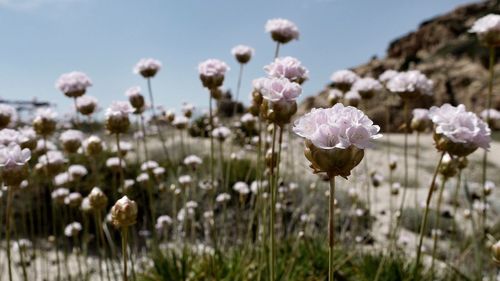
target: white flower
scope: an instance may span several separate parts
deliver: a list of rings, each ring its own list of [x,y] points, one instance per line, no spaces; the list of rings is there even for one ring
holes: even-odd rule
[[[111,157],[106,160],[106,166],[109,168],[118,168],[120,164],[120,158],[118,157]],[[121,162],[121,166],[124,168],[126,165],[125,161],[122,160]]]
[[[181,111],[184,113],[193,112],[195,108],[195,106],[193,104],[185,102],[186,103],[183,103]]]
[[[93,112],[98,103],[98,100],[94,97],[86,95],[84,96],[82,96],[76,99],[76,106],[77,110],[81,111],[85,111],[87,109]]]
[[[80,178],[85,176],[89,173],[88,172],[85,166],[76,164],[69,166],[68,171],[68,172],[72,178]]]
[[[417,93],[427,95],[432,95],[432,92],[434,85],[433,81],[429,79],[423,74],[417,70],[410,70],[412,71],[401,72],[392,77],[387,83],[387,87],[391,92],[405,95],[411,93]]]
[[[272,38],[280,43],[286,43],[294,39],[299,39],[299,31],[296,25],[292,22],[286,19],[278,18],[268,20],[265,26],[265,31],[271,34]]]
[[[82,132],[78,130],[75,130],[71,129],[63,132],[60,137],[60,141],[64,143],[67,142],[82,142],[84,138],[84,136]]]
[[[189,175],[183,175],[179,177],[178,180],[180,184],[186,186],[191,184],[192,180],[191,176]]]
[[[69,190],[66,188],[58,188],[51,192],[51,198],[57,201],[62,202],[63,202],[66,197],[70,194]]]
[[[133,70],[135,74],[140,74],[144,76],[145,77],[151,77],[155,75],[161,68],[162,66],[161,62],[152,58],[144,58],[139,60],[139,61],[135,66]]]
[[[19,134],[18,137],[18,141],[19,143],[23,143],[36,140],[36,134],[33,128],[28,126],[26,126],[18,129]]]
[[[144,171],[152,170],[158,167],[159,167],[159,165],[156,161],[150,160],[145,162],[141,165],[141,170]]]
[[[373,125],[373,123],[362,111],[350,106],[345,107],[341,104],[335,104],[332,108],[322,109],[314,109],[309,113],[297,120],[294,125],[293,130],[295,133],[311,141],[317,148],[328,149],[339,148],[344,149],[348,148],[352,145],[360,149],[368,148],[372,146],[371,141],[382,136],[378,133],[380,129],[379,126]]]
[[[55,186],[63,186],[71,182],[71,178],[69,173],[68,172],[64,172],[58,174],[54,177],[53,182]]]
[[[200,75],[207,77],[224,77],[225,73],[230,70],[229,66],[224,62],[220,60],[216,59],[208,59],[208,60],[201,62],[198,66],[198,71]]]
[[[489,120],[491,121],[500,120],[500,111],[497,110],[493,108],[489,109],[486,109],[482,111],[481,111],[480,115],[483,120],[486,120],[488,117],[488,112],[489,114]]]
[[[202,162],[203,162],[201,158],[195,155],[188,155],[183,161],[184,165],[189,166],[195,167],[202,164]]]
[[[413,120],[424,121],[430,120],[429,114],[429,110],[427,109],[419,108],[415,108],[417,109],[413,109],[412,113],[413,117]]]
[[[145,183],[149,181],[149,175],[146,173],[142,173],[140,174],[136,177],[136,181],[139,183]]]
[[[53,150],[48,150],[44,155],[40,156],[38,160],[40,164],[44,165],[48,164],[53,165],[60,165],[65,163],[66,161],[62,152],[61,151]]]
[[[300,83],[308,79],[308,75],[309,71],[301,65],[301,63],[298,59],[288,56],[287,57],[277,58],[274,61],[274,62],[264,67],[264,69],[270,77],[281,78],[286,78],[294,82]]]
[[[249,113],[245,113],[241,118],[240,120],[243,124],[247,123],[251,123],[256,121],[256,119],[253,115]]]
[[[239,63],[244,64],[248,62],[251,58],[253,56],[254,50],[254,49],[248,46],[242,45],[238,45],[234,47],[233,47],[231,51],[231,54],[236,58]]]
[[[500,33],[500,15],[494,14],[489,14],[483,17],[482,17],[475,21],[473,25],[469,31],[470,32],[472,33],[483,34],[491,32],[495,32]]]
[[[20,135],[18,131],[11,129],[6,128],[1,130],[0,131],[0,145],[5,146],[7,146],[12,143],[18,143],[18,141],[20,137]]]
[[[114,101],[109,108],[107,108],[105,115],[107,118],[112,117],[129,117],[127,116],[135,111],[128,101]]]
[[[302,90],[301,86],[298,83],[292,82],[285,78],[266,78],[262,81],[263,85],[261,91],[263,98],[272,102],[294,102],[299,95],[301,94]]]
[[[238,181],[240,182],[236,182],[233,186],[233,190],[243,195],[245,195],[249,193],[250,191],[248,184],[244,182]]]
[[[158,230],[162,230],[166,228],[167,227],[173,223],[171,222],[173,222],[171,217],[167,215],[163,215],[158,217],[156,222],[155,227]]]
[[[221,141],[224,141],[231,133],[230,129],[226,127],[223,126],[215,128],[212,132],[212,136],[216,138]]]
[[[355,83],[359,78],[357,74],[350,70],[340,70],[338,71],[337,71],[332,74],[330,79],[336,84],[347,84],[351,85]]]
[[[77,97],[83,95],[88,87],[92,86],[92,82],[88,76],[84,73],[76,71],[62,74],[56,82],[55,87],[66,95],[70,97]]]
[[[394,70],[388,69],[390,70],[385,70],[378,78],[379,81],[385,84],[400,72]]]
[[[191,201],[193,200],[189,201],[188,201],[185,206],[187,207],[185,208],[194,209],[198,207],[198,203],[195,201]]]
[[[78,235],[82,229],[82,225],[78,222],[74,222],[69,224],[65,227],[64,233],[66,237],[74,237]]]
[[[356,91],[351,91],[347,92],[344,96],[344,99],[348,101],[354,101],[358,100],[358,102],[361,98],[360,94]]]
[[[189,119],[183,115],[176,115],[174,121],[173,119],[172,125],[176,127],[184,127],[189,123]]]
[[[216,198],[216,202],[219,203],[223,203],[229,201],[231,198],[230,194],[226,193],[220,193],[222,194],[218,194]]]
[[[141,88],[139,86],[135,86],[126,90],[125,95],[130,98],[131,97],[137,96],[141,96]]]
[[[39,119],[54,120],[58,117],[58,114],[53,110],[51,108],[45,107],[46,108],[41,108],[37,110],[35,120]]]
[[[17,121],[17,110],[13,107],[9,105],[4,104],[0,104],[0,122],[1,120],[3,124],[1,125],[6,126],[13,124]]]
[[[0,167],[7,169],[14,168],[18,166],[22,166],[26,164],[31,158],[31,152],[28,148],[22,149],[17,143],[11,143],[7,146],[0,147]]]
[[[382,90],[382,86],[379,81],[375,79],[370,77],[365,77],[367,78],[362,78],[357,80],[352,86],[352,90],[360,92],[370,92],[368,91],[378,92]]]
[[[449,104],[445,104],[440,107],[432,106],[429,111],[429,116],[435,125],[435,132],[444,136],[448,139],[455,143],[460,143],[477,147],[488,149],[491,141],[491,131],[487,124],[471,112],[467,112],[464,105],[459,105],[455,107]]]

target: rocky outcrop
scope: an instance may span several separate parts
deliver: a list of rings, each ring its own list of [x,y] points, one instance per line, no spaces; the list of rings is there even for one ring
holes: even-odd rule
[[[434,94],[433,98],[419,101],[413,107],[429,107],[434,104],[439,105],[446,102],[454,104],[463,103],[471,110],[478,112],[484,108],[488,82],[488,63],[489,53],[487,49],[481,45],[473,34],[469,34],[468,30],[476,19],[490,13],[500,13],[500,6],[499,1],[495,0],[461,6],[449,13],[433,18],[422,23],[417,30],[409,33],[391,42],[385,58],[374,58],[368,62],[351,69],[362,76],[378,77],[382,72],[388,69],[402,70],[415,69],[420,70],[433,80],[435,84]],[[380,95],[364,106],[368,114],[379,124],[385,125],[385,104],[390,94],[386,93]],[[326,85],[324,89],[319,92],[317,96],[308,98],[301,103],[299,111],[304,112],[313,107],[322,107],[327,106],[326,97],[330,85]],[[393,121],[392,128],[399,128],[402,122],[402,106],[397,99],[392,104]],[[495,92],[500,92],[500,64],[496,64],[496,72]],[[494,95],[493,104],[496,108],[500,108],[500,95]],[[500,49],[496,50],[496,62],[500,60]]]

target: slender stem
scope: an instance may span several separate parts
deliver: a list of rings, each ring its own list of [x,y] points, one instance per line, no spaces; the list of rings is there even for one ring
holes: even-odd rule
[[[10,238],[10,234],[11,220],[10,220],[12,209],[13,192],[12,187],[9,187],[8,190],[7,198],[6,215],[6,239],[7,245],[6,245],[8,264],[8,271],[9,281],[13,281],[12,270],[11,251]]]
[[[441,166],[442,160],[445,154],[445,152],[443,152],[440,157],[438,164],[435,169],[434,173],[429,190],[426,201],[426,204],[423,219],[420,228],[419,242],[417,247],[416,262],[414,269],[413,276],[413,280],[416,280],[417,272],[420,262],[422,246],[424,234],[426,227],[427,222],[430,203],[434,189],[434,186],[436,181],[437,175],[439,171],[439,167]]]
[[[489,76],[488,91],[486,109],[487,110],[486,115],[486,123],[489,124],[490,120],[490,115],[491,103],[493,87],[494,74],[495,54],[495,47],[490,47],[489,52]],[[485,187],[487,179],[487,161],[488,151],[484,150],[482,165],[482,182],[483,190],[482,199],[484,206],[486,206],[487,200],[487,196]],[[483,208],[482,216],[483,228],[483,238],[487,237],[486,236],[487,228],[487,209]]]
[[[399,210],[400,214],[400,218],[402,217],[402,212],[404,207],[408,186],[408,169],[409,171],[408,162],[408,141],[409,129],[408,122],[409,102],[406,100],[404,100],[404,122],[405,126],[404,141],[404,184],[402,197]],[[401,220],[401,219],[398,219],[398,221]]]
[[[269,257],[269,270],[270,276],[269,280],[271,281],[275,280],[275,231],[274,227],[275,223],[275,195],[274,176],[275,178],[274,171],[274,165],[278,165],[277,160],[274,164],[274,155],[276,147],[276,132],[278,128],[275,123],[273,126],[271,155],[270,176],[269,184],[270,182],[270,198],[269,203],[270,211],[269,218],[270,216],[269,231],[270,236],[269,245],[270,250]]]
[[[166,144],[165,139],[162,132],[156,113],[155,105],[153,96],[151,82],[151,78],[147,78],[147,80],[149,96],[151,104],[151,108],[153,116],[153,120],[155,124],[158,135],[159,136],[163,151],[169,165],[170,166],[171,162],[169,153]],[[172,169],[174,172],[175,174],[175,169]]]
[[[146,132],[144,118],[143,114],[140,114],[140,124],[143,137],[143,142],[145,158],[145,162],[149,160],[148,150],[147,145]]]
[[[215,189],[214,178],[214,145],[213,132],[214,128],[213,119],[212,98],[212,96],[210,93],[209,98],[209,117],[210,129],[209,133],[210,141],[210,173],[212,188]]]
[[[127,254],[127,249],[128,231],[128,227],[123,227],[122,230],[122,249],[123,269],[123,281],[128,281],[128,280],[127,271],[128,273],[127,267],[127,263],[128,259]]]
[[[124,185],[124,173],[122,163],[122,153],[120,145],[120,138],[119,134],[116,134],[117,153],[118,154],[119,162],[119,185],[122,190],[122,192],[125,192]]]
[[[234,101],[233,112],[233,116],[237,115],[236,114],[239,98],[239,94],[240,94],[242,78],[243,74],[244,64],[240,62],[240,66],[238,79],[236,93]]]
[[[77,99],[76,97],[72,100],[74,101],[75,113],[75,122],[76,127],[78,127],[80,123],[79,116],[79,114],[77,104]]]
[[[335,177],[331,175],[330,179],[330,183],[329,206],[329,277],[328,281],[334,281],[334,251],[335,229],[335,219],[334,221],[335,213]]]
[[[433,242],[432,257],[431,266],[430,270],[432,275],[434,274],[434,270],[435,258],[437,250],[438,237],[439,235],[438,230],[440,226],[440,220],[441,216],[440,212],[441,208],[443,191],[447,180],[447,177],[443,177],[439,192],[436,213],[436,221],[434,226],[435,234],[434,232]]]
[[[274,58],[278,58],[279,54],[280,47],[280,43],[278,42],[277,41],[275,52]]]
[[[419,172],[420,148],[420,132],[417,131],[416,135],[416,139],[415,158],[415,180],[414,178],[415,184],[415,188],[419,189]],[[414,198],[415,208],[418,207],[418,193],[416,190],[415,193]]]
[[[462,172],[463,169],[459,169],[458,172],[456,184],[456,187],[453,199],[454,208],[453,213],[453,218],[457,219],[457,210],[459,205],[459,201],[458,196],[459,198],[459,192],[461,184],[461,180]],[[457,224],[453,224],[453,228],[454,234],[456,234],[457,228]]]

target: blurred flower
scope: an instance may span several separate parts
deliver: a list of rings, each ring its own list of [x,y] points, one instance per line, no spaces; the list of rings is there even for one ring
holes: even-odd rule
[[[237,192],[241,195],[246,195],[251,192],[250,191],[248,184],[244,182],[238,181],[240,182],[236,182],[233,186],[233,190]]]
[[[429,79],[423,74],[417,70],[411,70],[404,72],[400,72],[393,77],[387,82],[387,86],[388,90],[399,95],[403,98],[413,99],[421,95],[432,95],[432,92],[434,85],[433,81]]]
[[[337,103],[343,98],[343,92],[337,89],[330,89],[328,93],[328,95],[327,100],[330,106],[332,106]]]
[[[98,211],[103,209],[107,206],[108,199],[104,192],[99,188],[98,187],[94,187],[88,196],[89,204],[91,208],[95,211]]]
[[[340,90],[345,93],[345,92],[349,91],[354,83],[360,78],[357,74],[350,70],[340,70],[333,73],[330,78],[331,80],[334,84],[334,86]]]
[[[65,236],[70,237],[74,237],[78,236],[78,235],[82,229],[82,225],[78,222],[72,222],[65,227],[64,232]]]
[[[0,132],[0,146],[7,146],[13,143],[17,144],[20,136],[19,132],[15,130],[6,128],[7,129],[1,129]]]
[[[411,121],[411,128],[417,132],[421,132],[426,131],[424,130],[431,126],[429,126],[431,122],[429,115],[429,110],[421,108],[417,108],[412,110],[413,117]]]
[[[57,203],[62,205],[63,204],[64,204],[65,199],[69,194],[70,193],[68,189],[66,188],[58,188],[51,192],[51,198]]]
[[[216,196],[216,202],[219,203],[223,203],[229,201],[231,198],[230,194],[226,193],[221,193]]]
[[[231,53],[236,59],[239,63],[244,64],[248,62],[251,58],[254,52],[254,49],[248,46],[244,45],[237,45],[231,49]]]
[[[120,168],[120,158],[116,157],[111,157],[106,160],[106,166],[115,172],[118,172]],[[122,159],[121,164],[122,168],[125,168],[126,166],[125,160],[124,162]]]
[[[115,134],[125,133],[128,129],[130,125],[129,115],[135,111],[132,107],[129,102],[119,101],[114,101],[111,105],[106,111],[105,115],[106,117],[106,127],[110,133]]]
[[[83,145],[85,153],[90,156],[95,156],[99,154],[103,151],[104,147],[104,144],[102,140],[97,136],[92,135],[85,140],[84,139]]]
[[[230,136],[231,132],[229,128],[222,126],[215,128],[212,132],[212,136],[221,142],[222,142]]]
[[[171,217],[167,215],[163,215],[158,217],[156,222],[155,227],[158,231],[162,231],[172,224],[173,222]]]
[[[361,95],[356,91],[348,91],[344,96],[344,98],[348,106],[349,105],[355,107],[357,107],[358,106],[361,99]]]
[[[290,82],[287,78],[266,78],[262,81],[263,85],[261,91],[264,99],[273,102],[294,102],[301,93],[302,89],[300,85],[294,82]]]
[[[135,111],[134,113],[138,114],[142,113],[145,109],[146,105],[145,104],[145,100],[142,94],[141,93],[141,88],[137,86],[128,89],[125,93],[125,94],[128,98],[130,104],[134,107]]]
[[[17,120],[17,110],[13,107],[9,105],[4,104],[0,104],[0,128],[4,128],[16,122]]]
[[[161,69],[162,65],[160,61],[150,58],[144,58],[139,60],[139,62],[135,65],[134,69],[134,73],[142,75],[145,78],[150,78],[155,76],[157,72]]]
[[[390,70],[385,70],[378,78],[378,79],[380,82],[385,84],[400,72],[394,70],[388,69]]]
[[[201,158],[195,155],[188,155],[183,161],[184,165],[185,165],[192,168],[194,170],[200,165],[201,165],[203,161],[202,160]]]
[[[484,149],[488,149],[491,141],[491,132],[487,124],[471,112],[467,112],[464,105],[459,105],[455,107],[449,104],[445,104],[440,107],[432,106],[429,112],[429,116],[435,125],[435,135],[436,147],[441,151],[446,151],[452,155],[461,156],[465,156],[473,152],[479,147]]]
[[[35,149],[37,145],[36,134],[32,127],[26,126],[18,129],[19,134],[18,137],[18,142],[22,148],[27,148],[31,150]]]
[[[158,167],[159,167],[159,165],[156,161],[150,160],[143,163],[142,162],[141,169],[143,171],[151,171]]]
[[[64,198],[64,204],[65,204],[71,207],[75,208],[80,206],[82,202],[83,198],[81,194],[77,192],[73,192],[69,194]]]
[[[292,22],[286,19],[278,18],[268,20],[265,26],[265,31],[271,34],[272,39],[278,43],[285,44],[289,42],[294,39],[299,39],[299,31],[296,25]]]
[[[224,80],[225,73],[230,69],[228,65],[224,62],[217,59],[209,59],[202,62],[198,65],[198,70],[203,86],[211,90],[214,90],[221,86]]]
[[[292,57],[286,56],[288,57],[275,58],[274,62],[264,67],[264,69],[267,73],[269,77],[280,78],[286,78],[292,82],[297,82],[295,83],[301,84],[308,79],[308,75],[309,71],[305,67],[301,65],[301,62],[297,59]]]
[[[178,180],[180,184],[186,187],[190,185],[192,183],[192,179],[190,175],[183,175],[181,176],[180,176]]]
[[[379,81],[373,78],[369,77],[365,78],[363,78],[356,80],[356,81],[352,86],[352,90],[357,91],[363,99],[371,99],[371,98],[382,90],[382,86]]]
[[[76,108],[82,115],[86,115],[87,116],[93,114],[95,111],[98,103],[97,99],[91,96],[85,95],[86,96],[79,97],[77,98],[76,103]]]
[[[136,223],[137,216],[138,210],[137,205],[134,200],[130,200],[127,196],[123,196],[122,198],[118,200],[112,208],[111,211],[112,222],[115,227],[119,228],[123,227],[127,227]]]
[[[85,94],[86,89],[92,85],[90,78],[84,73],[76,71],[71,72],[67,73],[61,75],[56,82],[55,86],[68,97],[74,98],[79,97]]]
[[[181,109],[183,113],[186,118],[191,118],[192,115],[195,108],[194,105],[193,105],[189,103],[183,103],[182,108],[183,109]]]
[[[498,47],[500,44],[500,15],[494,14],[489,14],[475,21],[469,32],[477,34],[479,38],[482,43],[488,46],[494,47]]]
[[[67,130],[62,133],[59,139],[61,142],[64,149],[67,153],[75,153],[80,147],[84,138],[84,136],[82,132],[78,130],[74,130],[70,129],[72,130]]]
[[[37,110],[36,116],[33,121],[33,127],[35,131],[38,135],[47,136],[53,133],[56,128],[56,123],[57,113],[51,109],[49,108],[42,108]]]
[[[2,178],[5,185],[10,186],[17,186],[28,176],[28,172],[26,164],[31,158],[31,151],[28,149],[22,149],[17,143],[12,143],[7,146],[0,147],[0,165],[2,172]]]
[[[136,177],[136,181],[139,183],[144,184],[148,182],[149,180],[150,179],[148,174],[146,173],[141,173]]]
[[[172,123],[173,126],[180,130],[187,128],[187,127],[189,123],[189,119],[183,115],[176,115]]]

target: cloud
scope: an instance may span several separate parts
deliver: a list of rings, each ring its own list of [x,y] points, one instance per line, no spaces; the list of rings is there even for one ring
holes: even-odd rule
[[[43,6],[61,4],[67,4],[77,2],[81,0],[0,0],[0,9],[3,8],[7,8],[17,10],[31,10],[36,9]]]

